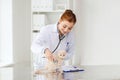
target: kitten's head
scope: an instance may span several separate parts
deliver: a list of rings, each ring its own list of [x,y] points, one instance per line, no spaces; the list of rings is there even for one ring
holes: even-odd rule
[[[58,52],[58,57],[62,59],[64,59],[66,55],[66,51],[61,50],[61,51]]]

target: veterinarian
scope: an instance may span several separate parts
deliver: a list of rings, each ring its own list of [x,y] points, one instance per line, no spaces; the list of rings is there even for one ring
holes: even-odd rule
[[[36,55],[34,63],[34,67],[37,68],[41,67],[40,66],[45,64],[46,60],[47,59],[52,61],[56,60],[55,59],[53,55],[54,54],[58,53],[56,52],[60,50],[65,50],[67,54],[65,60],[70,59],[71,57],[74,53],[74,38],[73,29],[76,22],[76,16],[73,12],[72,10],[68,9],[67,9],[61,16],[57,23],[53,24],[47,25],[41,28],[39,33],[37,37],[36,37],[32,43],[31,48],[31,49],[33,53],[34,56],[34,54]],[[43,57],[46,56],[45,58]]]

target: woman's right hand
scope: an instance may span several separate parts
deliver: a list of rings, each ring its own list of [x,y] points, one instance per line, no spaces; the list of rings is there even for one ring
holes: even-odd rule
[[[45,50],[45,56],[48,60],[53,61],[54,61],[54,56],[53,56],[51,51],[47,48]]]

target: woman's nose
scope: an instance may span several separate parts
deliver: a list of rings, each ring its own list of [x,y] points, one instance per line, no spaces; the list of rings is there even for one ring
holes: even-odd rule
[[[65,27],[64,32],[68,32],[68,28],[66,28]]]

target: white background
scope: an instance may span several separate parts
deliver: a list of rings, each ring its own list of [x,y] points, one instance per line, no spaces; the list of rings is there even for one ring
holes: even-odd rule
[[[78,60],[76,60],[77,62],[75,63],[79,64],[80,63],[82,65],[111,65],[116,64],[116,65],[120,64],[120,4],[120,0],[81,0],[79,1],[75,1],[77,2],[75,7],[78,18],[78,24],[76,28],[76,33],[77,49],[76,47],[77,52],[77,56],[76,56]]]

